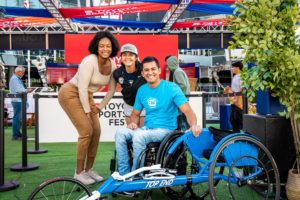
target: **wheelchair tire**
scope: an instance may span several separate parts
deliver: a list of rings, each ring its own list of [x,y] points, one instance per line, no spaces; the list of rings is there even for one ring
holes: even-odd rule
[[[59,199],[63,200],[66,199],[79,199],[84,197],[85,196],[91,196],[92,194],[89,188],[85,185],[79,181],[73,178],[67,177],[58,177],[46,181],[37,187],[30,195],[27,200],[44,199],[50,200]]]
[[[177,171],[176,175],[190,175],[199,173],[199,167],[193,158],[190,153],[183,144],[182,144],[177,147],[173,153],[168,155],[162,164],[163,168],[176,169]],[[161,188],[162,192],[172,200],[190,199],[197,200],[204,199],[209,193],[208,185],[205,181],[204,183],[202,183],[187,185],[174,186],[165,188]],[[170,143],[169,149],[171,147],[173,143]]]
[[[271,154],[263,144],[250,136],[241,135],[230,138],[219,147],[215,154],[209,169],[209,187],[211,198],[213,200],[220,199],[218,200],[234,199],[238,200],[242,199],[245,200],[260,199],[262,195],[266,199],[273,198],[280,199],[280,184],[279,173],[275,162]],[[224,165],[224,170],[221,176],[216,171],[221,165]],[[260,193],[260,195],[250,189],[252,188]],[[218,185],[214,185],[216,180],[219,180]],[[223,162],[220,162],[220,157],[224,158]]]
[[[159,148],[158,151],[156,159],[156,163],[154,164],[162,164],[164,159],[165,159],[169,149],[171,145],[172,144],[173,144],[175,140],[179,138],[180,136],[184,134],[183,132],[179,131],[174,131],[165,137],[161,143]]]

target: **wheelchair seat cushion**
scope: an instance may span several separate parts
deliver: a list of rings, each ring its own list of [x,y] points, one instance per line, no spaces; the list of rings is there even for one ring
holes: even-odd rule
[[[233,132],[232,131],[219,129],[212,127],[207,128],[209,129],[209,130],[213,135],[215,141],[218,142],[220,141],[227,136],[231,134],[233,134]]]

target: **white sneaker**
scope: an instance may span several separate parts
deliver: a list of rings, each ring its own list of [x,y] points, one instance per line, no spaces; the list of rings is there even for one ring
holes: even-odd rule
[[[74,178],[80,181],[86,185],[89,185],[95,183],[95,180],[90,177],[84,169],[80,174],[78,174],[76,173],[76,169],[75,171]]]
[[[100,182],[104,180],[104,178],[98,175],[98,173],[91,168],[88,172],[87,170],[87,173],[90,177],[91,178],[97,182]]]

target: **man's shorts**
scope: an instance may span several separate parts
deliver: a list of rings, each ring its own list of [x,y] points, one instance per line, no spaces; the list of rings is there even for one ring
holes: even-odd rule
[[[124,102],[124,113],[126,117],[130,117],[131,114],[133,110],[133,106],[129,105],[128,104]],[[145,109],[143,109],[140,115],[141,117],[145,117]]]

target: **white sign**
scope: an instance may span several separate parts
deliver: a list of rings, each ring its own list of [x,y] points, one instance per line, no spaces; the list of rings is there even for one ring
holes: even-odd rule
[[[41,143],[50,142],[77,142],[78,135],[77,131],[66,114],[60,106],[57,98],[39,98],[39,139]],[[114,141],[114,137],[116,130],[122,127],[126,127],[126,124],[123,111],[123,101],[122,96],[120,92],[116,92],[113,99],[109,102],[99,115],[101,130],[101,134],[100,141]],[[198,120],[198,124],[202,126],[202,97],[190,97],[189,100],[191,106],[195,112]],[[101,102],[102,99],[98,99],[97,96],[105,96],[106,93],[103,92],[94,94],[96,104]],[[47,95],[57,95],[57,93],[41,93],[40,96]],[[191,94],[200,94],[200,92],[194,92]]]

